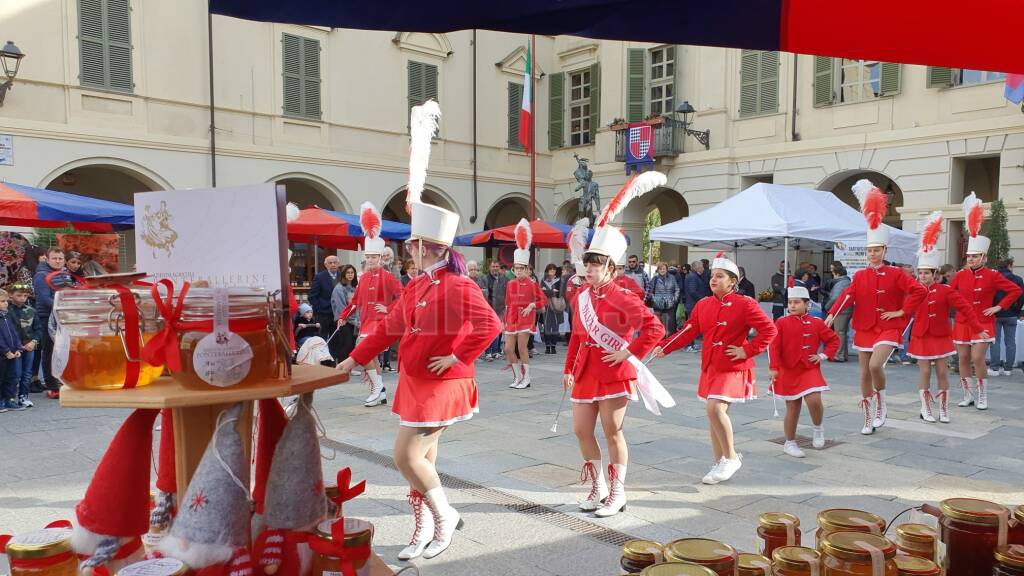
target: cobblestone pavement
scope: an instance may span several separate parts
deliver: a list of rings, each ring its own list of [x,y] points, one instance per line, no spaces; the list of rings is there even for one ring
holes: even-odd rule
[[[909,507],[953,496],[971,496],[1009,504],[1024,503],[1024,418],[1024,373],[990,379],[989,411],[952,407],[952,424],[926,424],[918,418],[917,366],[889,365],[889,423],[870,437],[859,434],[856,364],[828,364],[824,370],[833,390],[825,394],[828,447],[799,460],[784,455],[776,440],[782,435],[782,418],[774,418],[770,397],[734,407],[731,413],[744,466],[732,481],[711,487],[699,483],[712,461],[703,405],[695,397],[699,357],[683,351],[652,363],[652,369],[680,403],[657,418],[633,403],[624,428],[630,449],[627,511],[603,521],[578,512],[576,503],[587,491],[578,484],[581,461],[569,417],[564,413],[555,434],[549,430],[561,396],[560,377],[564,345],[557,356],[539,355],[532,364],[533,388],[522,391],[507,388],[511,375],[500,362],[478,362],[481,413],[470,421],[455,425],[444,434],[438,462],[451,499],[467,522],[450,549],[437,559],[415,561],[424,575],[572,575],[616,573],[621,540],[631,535],[665,541],[691,536],[715,538],[745,550],[755,549],[756,516],[763,511],[787,511],[800,516],[805,532],[815,529],[815,512],[828,507],[858,507],[889,519]],[[109,441],[126,413],[118,410],[66,409],[36,394],[36,409],[0,415],[0,533],[24,531],[71,515]],[[410,535],[412,523],[405,497],[407,487],[389,459],[397,422],[387,408],[363,408],[367,388],[355,377],[352,383],[316,393],[316,407],[328,434],[323,443],[327,477],[342,466],[352,466],[355,479],[368,479],[367,493],[346,506],[347,514],[369,518],[376,525],[375,550],[392,566],[403,566],[395,557]],[[757,366],[762,392],[768,377],[764,357]],[[810,436],[810,423],[805,413],[798,433]],[[386,373],[385,382],[393,389],[398,376]]]

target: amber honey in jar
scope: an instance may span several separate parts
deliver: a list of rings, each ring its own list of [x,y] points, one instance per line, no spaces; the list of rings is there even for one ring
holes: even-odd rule
[[[772,557],[773,567],[773,576],[818,576],[821,572],[821,561],[819,552],[809,548],[798,546],[782,546],[775,549]]]
[[[688,562],[706,567],[719,576],[734,576],[737,553],[731,546],[715,540],[698,538],[686,538],[673,541],[664,547],[665,559],[669,561]]]
[[[911,523],[906,523],[897,526],[895,543],[899,554],[918,557],[934,561],[936,560],[936,553],[937,535],[935,529],[925,524]]]
[[[996,548],[994,555],[995,563],[992,574],[994,576],[1024,576],[1024,545],[1009,545]]]
[[[313,540],[318,540],[322,543],[334,544],[331,528],[334,522],[344,522],[344,549],[371,549],[373,536],[373,525],[367,521],[354,518],[346,517],[342,519],[322,521],[317,527],[314,533]],[[341,559],[336,555],[322,552],[316,542],[311,542],[311,547],[314,551],[313,562],[311,576],[341,576]],[[367,576],[369,572],[368,558],[354,560],[353,565],[357,572],[357,576]]]
[[[817,516],[818,529],[816,531],[815,544],[818,551],[822,551],[823,539],[833,532],[848,531],[866,532],[877,535],[881,535],[885,532],[886,524],[885,520],[878,516],[868,512],[852,509],[835,508],[821,511]]]
[[[5,548],[11,570],[11,576],[77,576],[79,562],[71,547],[71,528],[46,528],[43,529],[15,535],[8,541]]]
[[[716,576],[715,572],[708,568],[700,565],[687,562],[677,562],[673,561],[656,564],[646,568],[639,574],[642,576]]]
[[[941,573],[941,569],[936,563],[929,559],[913,556],[898,554],[894,560],[896,564],[899,576],[939,576]]]
[[[759,515],[757,533],[759,539],[758,552],[767,557],[771,558],[775,549],[782,546],[800,546],[801,542],[800,523],[799,519],[791,514],[775,512],[766,512]]]
[[[117,571],[116,576],[185,576],[189,571],[189,567],[179,560],[174,558],[166,557],[147,560],[145,560],[128,565]]]
[[[737,558],[736,573],[737,576],[771,576],[771,563],[769,559],[763,555],[750,553],[740,553]]]
[[[998,544],[1000,524],[1004,524],[1003,530],[1007,530],[1008,511],[1005,507],[989,501],[967,498],[954,498],[941,501],[940,537],[946,553],[942,559],[942,567],[949,576],[991,576],[994,563],[994,552]]]
[[[1017,544],[1024,545],[1024,505],[1018,505],[1013,512],[1013,517],[1010,523],[1008,538],[1008,544]]]
[[[620,559],[620,564],[623,570],[629,573],[639,573],[645,568],[663,560],[663,552],[661,544],[650,540],[637,540],[628,540],[622,547],[622,555]]]
[[[823,576],[898,576],[898,571],[894,559],[896,555],[896,546],[886,538],[865,532],[840,531],[832,533],[825,537],[822,546]]]
[[[184,386],[195,389],[204,389],[245,386],[277,377],[277,343],[273,331],[272,304],[264,290],[257,288],[191,288],[187,292],[181,317],[178,323],[178,339],[182,370],[172,376]],[[230,335],[215,329],[215,321],[227,323]]]
[[[77,389],[119,389],[125,386],[125,379],[129,358],[130,340],[133,334],[127,329],[121,296],[113,289],[66,289],[55,292],[54,311],[57,321],[57,328],[54,338],[54,354],[52,366],[55,376],[70,387]],[[159,329],[155,304],[143,291],[134,290],[130,292],[140,321],[134,335],[138,339],[139,350]],[[140,355],[131,357],[139,362],[139,371],[135,387],[148,385],[162,374],[164,367],[154,367],[142,361]]]

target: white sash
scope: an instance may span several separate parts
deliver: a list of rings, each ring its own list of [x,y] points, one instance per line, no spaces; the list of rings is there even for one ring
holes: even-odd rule
[[[628,343],[616,333],[600,323],[591,301],[590,290],[585,289],[577,298],[580,319],[591,340],[598,344],[606,351],[613,352],[626,348]],[[629,355],[628,360],[637,372],[637,387],[646,409],[656,415],[660,415],[659,404],[667,408],[675,406],[675,402],[669,393],[643,363],[635,355]]]

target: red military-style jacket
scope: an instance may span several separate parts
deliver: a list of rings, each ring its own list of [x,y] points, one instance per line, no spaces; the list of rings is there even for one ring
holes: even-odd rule
[[[926,293],[923,286],[901,269],[893,266],[884,265],[877,268],[865,268],[855,273],[851,283],[842,293],[828,314],[835,316],[848,306],[854,306],[852,324],[855,330],[876,331],[894,329],[903,332],[910,317],[924,298]],[[883,312],[904,311],[904,316],[885,320],[880,317]]]
[[[523,278],[516,278],[508,281],[506,289],[505,306],[505,314],[506,318],[515,318],[519,316],[522,310],[532,303],[536,304],[535,309],[537,312],[547,304],[547,299],[537,282],[527,276]]]
[[[841,343],[839,337],[820,319],[807,314],[800,316],[792,315],[779,318],[775,323],[778,333],[769,346],[769,365],[771,370],[803,368],[814,368],[818,365],[809,361],[809,356],[818,354],[821,343],[825,344],[824,354],[831,359],[838,351]]]
[[[359,321],[362,326],[372,326],[386,315],[378,312],[375,304],[382,304],[390,309],[393,304],[400,296],[403,288],[398,279],[382,267],[378,268],[364,272],[359,280],[352,298],[348,306],[339,315],[339,320],[346,320],[354,311],[359,310]]]
[[[579,298],[584,291],[589,290],[592,303],[599,322],[627,342],[627,349],[637,358],[644,359],[664,335],[664,327],[655,315],[629,291],[611,281],[598,288],[587,287],[579,288],[573,296],[573,309],[572,330],[564,370],[564,374],[572,374],[577,381],[584,374],[602,383],[637,379],[636,369],[628,362],[624,361],[612,367],[601,359],[609,353],[589,336],[582,322]],[[637,330],[640,336],[632,339]]]
[[[983,310],[998,304],[1002,310],[1009,309],[1021,295],[1022,291],[1018,286],[993,269],[985,267],[981,267],[976,270],[965,268],[957,272],[951,281],[949,286],[960,293],[967,302],[972,305],[975,313],[979,320],[984,319]],[[1005,297],[997,303],[993,303],[996,290],[1006,292]],[[956,323],[968,323],[966,317],[958,310],[955,319]]]
[[[697,301],[690,318],[676,334],[665,339],[660,345],[665,355],[686,346],[702,333],[705,341],[701,351],[702,359],[702,372],[713,368],[718,372],[754,369],[754,357],[765,350],[777,333],[776,327],[754,299],[732,292],[719,299],[715,296],[709,296]],[[742,346],[747,356],[744,360],[734,360],[725,354],[729,346]],[[754,339],[747,341],[747,334],[752,327],[758,333]]]
[[[399,354],[402,359],[402,371],[412,377],[427,380],[439,380],[475,377],[474,362],[501,331],[501,325],[491,306],[484,298],[478,285],[471,279],[448,271],[446,265],[423,273],[412,280],[404,289],[399,300],[383,321],[378,323],[374,332],[363,340],[351,353],[352,358],[363,366],[400,337]],[[429,371],[427,366],[431,357],[452,355],[460,361],[439,376]]]
[[[645,294],[642,288],[632,279],[624,275],[620,276],[613,277],[613,282],[617,285],[627,290],[631,293],[639,297],[642,302],[645,298]]]
[[[950,318],[950,308],[956,308],[958,317],[963,317],[961,321],[969,325],[974,333],[979,333],[985,329],[970,303],[956,290],[946,285],[936,283],[926,287],[927,295],[915,312],[913,325],[911,331],[912,337],[928,336],[939,337],[950,337],[952,333]]]

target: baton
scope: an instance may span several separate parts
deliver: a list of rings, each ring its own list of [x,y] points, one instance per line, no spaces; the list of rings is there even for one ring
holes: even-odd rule
[[[668,340],[661,348],[663,349],[671,344],[674,340],[680,336],[693,326],[688,323],[683,329],[679,331]],[[654,359],[653,352],[652,355],[645,361],[643,363],[645,366]]]
[[[329,337],[326,341],[325,343],[328,344],[338,332],[342,326],[338,326],[335,330]]]
[[[563,394],[553,423],[550,429],[551,433],[557,433],[557,427],[560,414],[563,408],[566,396],[567,388],[563,388]]]

